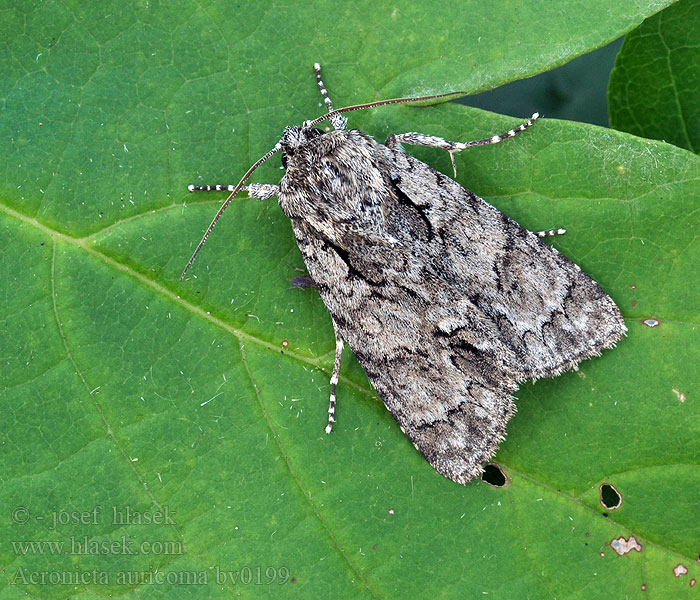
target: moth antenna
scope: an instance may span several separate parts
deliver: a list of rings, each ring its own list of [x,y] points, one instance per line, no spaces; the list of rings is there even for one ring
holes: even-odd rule
[[[412,97],[396,98],[349,106],[330,111],[326,114],[304,123],[304,127],[310,128],[323,121],[328,119],[330,120],[337,115],[342,113],[371,108],[391,104],[416,102],[449,97],[458,97],[468,95],[468,93],[463,91],[458,91],[440,94]]]
[[[317,61],[314,66],[318,86],[329,113],[333,112],[333,106],[324,83],[323,82],[321,76],[321,66]],[[347,119],[337,114],[329,119],[332,125],[335,130],[344,130],[347,124]]]
[[[211,232],[221,216],[233,199],[241,189],[246,181],[255,170],[272,156],[281,150],[281,144],[278,143],[262,157],[255,162],[247,171],[223,203],[210,224],[185,267],[181,275],[180,280],[182,282],[188,270],[195,260],[200,250],[208,238]]]

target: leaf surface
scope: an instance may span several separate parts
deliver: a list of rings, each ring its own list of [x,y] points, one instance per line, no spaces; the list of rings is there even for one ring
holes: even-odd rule
[[[275,203],[238,198],[220,222],[183,285],[177,277],[223,197],[186,194],[188,183],[234,183],[249,165],[276,143],[283,128],[323,112],[311,65],[318,60],[336,106],[398,95],[460,89],[475,91],[553,67],[619,36],[668,3],[601,2],[552,5],[421,4],[409,3],[118,3],[38,2],[5,6],[0,127],[5,136],[0,184],[0,346],[2,350],[0,522],[0,592],[5,598],[206,597],[464,598],[482,596],[509,598],[640,596],[643,584],[658,597],[684,597],[697,574],[698,420],[698,299],[690,285],[700,253],[697,240],[700,164],[694,155],[665,144],[586,125],[544,120],[515,140],[462,153],[457,160],[458,180],[530,229],[567,228],[553,243],[591,274],[620,305],[630,330],[626,340],[573,373],[520,388],[517,413],[496,459],[510,479],[504,488],[455,484],[435,472],[401,433],[350,354],[345,354],[335,432],[324,434],[333,343],[330,319],[316,292],[289,286],[302,264],[289,224]],[[351,123],[382,140],[388,133],[415,130],[463,141],[508,130],[516,121],[454,104],[428,107],[389,107],[352,115]],[[605,517],[597,492],[604,481],[616,486],[624,501]],[[447,174],[451,170],[445,153],[416,148],[409,151]],[[644,548],[619,557],[609,544],[632,534]],[[277,182],[282,174],[275,159],[256,172],[255,181]],[[672,569],[681,562],[691,573],[676,578]]]

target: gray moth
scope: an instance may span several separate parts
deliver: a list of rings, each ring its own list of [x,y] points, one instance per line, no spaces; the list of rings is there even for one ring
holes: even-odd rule
[[[521,382],[559,375],[618,342],[627,331],[618,307],[593,279],[541,238],[564,230],[530,232],[457,182],[406,153],[401,144],[425,145],[454,153],[470,147],[496,143],[514,136],[532,125],[537,116],[504,134],[463,144],[415,132],[391,135],[382,145],[360,130],[348,130],[342,113],[385,104],[426,100],[455,94],[393,99],[334,110],[316,64],[316,79],[329,113],[298,126],[286,127],[279,143],[248,170],[238,185],[190,186],[190,190],[226,190],[230,193],[185,268],[184,275],[226,207],[240,190],[261,199],[277,196],[281,209],[289,218],[311,280],[333,318],[336,344],[327,430],[329,434],[335,419],[336,391],[344,342],[348,344],[384,403],[410,441],[439,473],[464,485],[482,472],[482,464],[494,455],[516,408],[512,397]],[[279,151],[286,171],[279,184],[244,184],[256,167]],[[326,133],[314,126],[327,119],[334,128]]]

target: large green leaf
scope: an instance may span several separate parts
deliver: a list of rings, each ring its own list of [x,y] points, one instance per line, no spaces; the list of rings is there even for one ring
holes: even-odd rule
[[[611,75],[609,89],[609,110],[611,127],[653,139],[660,139],[700,154],[700,36],[697,31],[700,20],[700,0],[683,0],[648,19],[626,37]]]
[[[182,285],[178,275],[222,197],[187,196],[187,183],[231,183],[279,138],[282,127],[322,113],[311,65],[318,59],[337,105],[395,95],[455,89],[473,91],[552,67],[625,33],[666,2],[534,4],[459,4],[286,4],[144,3],[26,3],[5,7],[0,129],[5,135],[0,186],[2,402],[0,560],[3,598],[183,597],[280,596],[355,598],[491,597],[514,598],[630,596],[683,597],[697,576],[700,438],[697,434],[698,299],[692,286],[700,253],[697,240],[700,161],[685,150],[590,126],[546,120],[509,143],[469,151],[458,158],[459,180],[531,229],[566,227],[569,233],[553,243],[595,277],[622,307],[630,332],[617,348],[581,365],[580,371],[522,387],[509,435],[497,458],[510,483],[499,489],[478,482],[462,487],[436,474],[403,436],[349,353],[344,360],[335,433],[323,434],[333,347],[330,319],[314,290],[290,289],[289,279],[302,264],[288,222],[275,203],[240,198],[230,207]],[[452,104],[424,108],[390,107],[352,116],[351,123],[382,139],[389,132],[416,130],[463,141],[506,130],[513,120]],[[603,481],[613,484],[623,497],[622,507],[605,515],[597,495]],[[160,515],[162,523],[124,523],[113,518],[114,509]],[[411,148],[419,158],[450,173],[445,153]],[[633,535],[643,548],[618,557],[612,540]],[[257,181],[279,181],[278,162],[256,172]],[[675,577],[679,563],[691,573]]]

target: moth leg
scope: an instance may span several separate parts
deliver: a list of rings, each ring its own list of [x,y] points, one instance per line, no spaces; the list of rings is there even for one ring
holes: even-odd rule
[[[333,423],[336,421],[334,417],[336,401],[336,389],[339,378],[344,342],[335,321],[333,321],[334,332],[336,341],[335,354],[335,360],[333,370],[330,381],[330,398],[328,412],[328,423],[325,429],[326,434],[331,434]]]
[[[557,229],[547,230],[532,232],[540,238],[555,236],[558,235],[562,235],[566,233],[566,230],[562,228]]]
[[[393,134],[388,137],[385,143],[386,147],[395,148],[402,143],[432,147],[446,150],[450,155],[454,175],[456,178],[456,167],[454,157],[455,153],[471,147],[494,144],[515,136],[520,132],[533,125],[534,121],[539,118],[539,113],[534,113],[531,118],[518,126],[502,134],[478,140],[471,141],[466,143],[450,141],[444,139],[436,136],[432,136],[415,132],[408,132],[400,134]]]
[[[287,289],[297,288],[300,289],[307,289],[316,287],[315,283],[311,277],[307,275],[302,276],[297,276],[291,277],[289,281],[292,287]]]
[[[322,96],[329,113],[333,112],[333,105],[321,77],[321,67],[319,63],[315,63],[314,67],[316,75],[316,79]],[[347,119],[338,114],[330,116],[329,121],[335,130],[344,130],[347,124]]]
[[[268,184],[251,184],[240,189],[247,192],[250,197],[261,199],[268,199],[279,195],[280,189],[278,185]]]
[[[268,199],[279,194],[279,186],[270,184],[249,184],[251,185],[241,187],[241,191],[245,191],[252,197],[260,199]],[[191,192],[198,191],[227,191],[231,192],[235,189],[235,185],[207,185],[203,186],[195,185],[189,185],[187,189]]]

